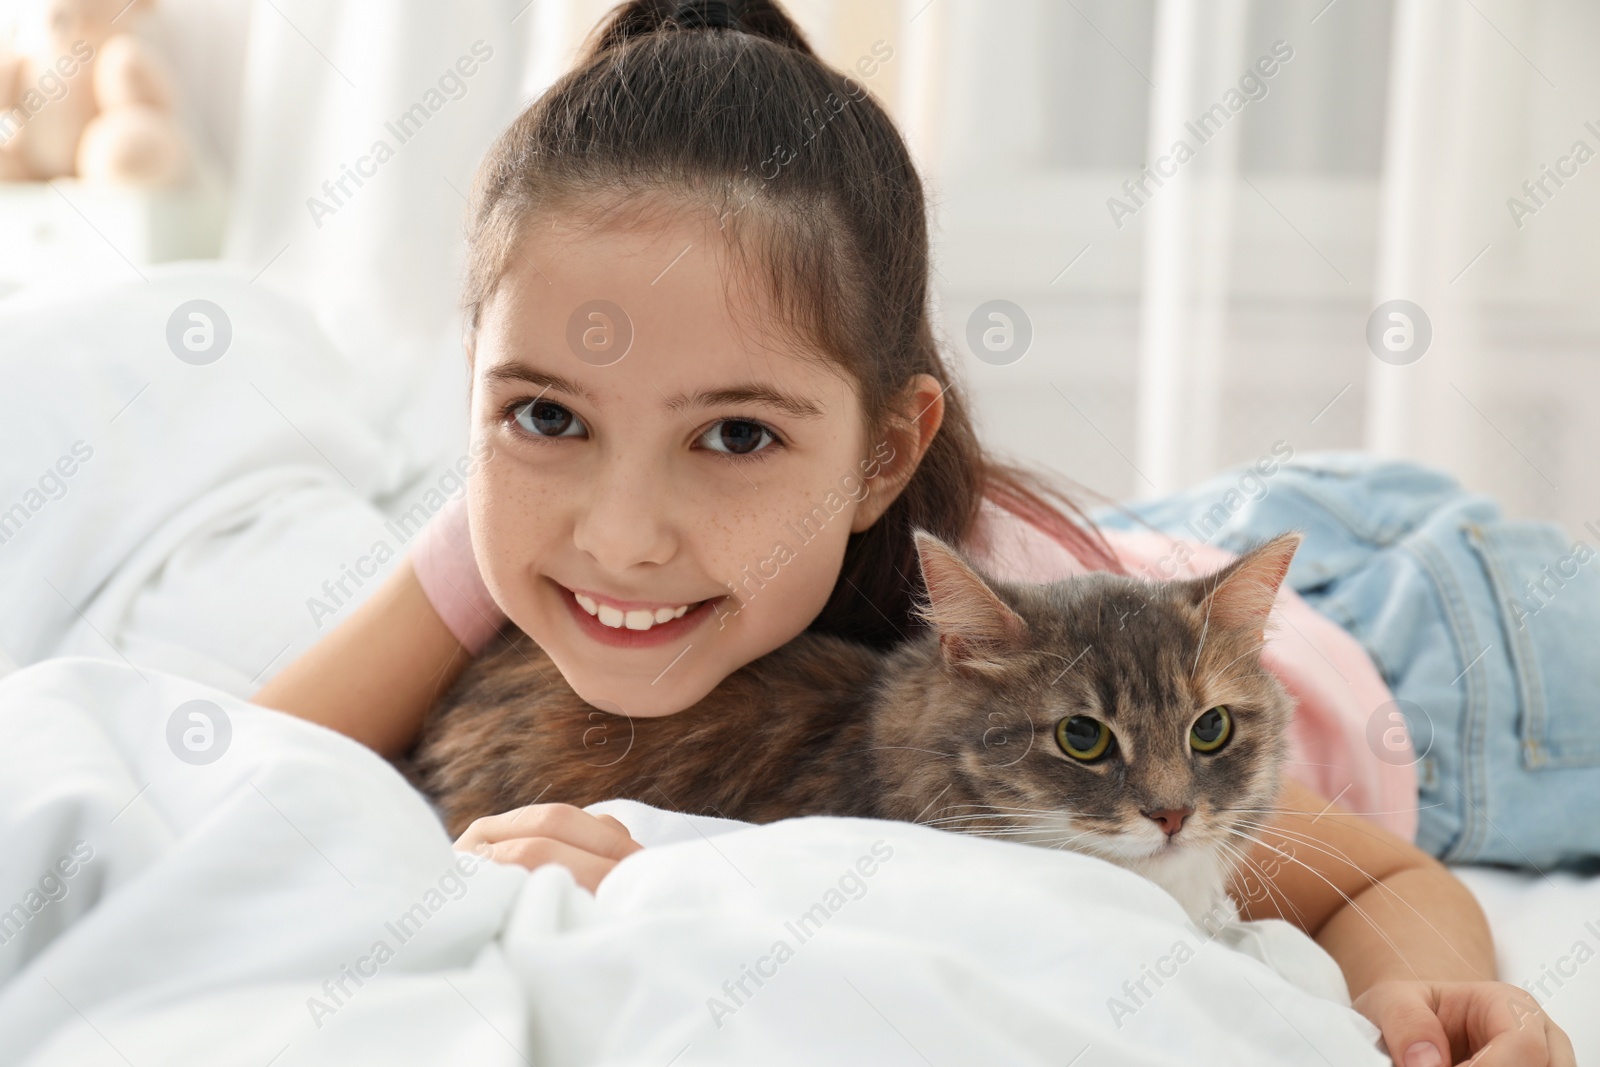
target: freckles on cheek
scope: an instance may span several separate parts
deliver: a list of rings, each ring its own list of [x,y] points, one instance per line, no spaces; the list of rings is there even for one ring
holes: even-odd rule
[[[763,546],[762,525],[754,515],[724,512],[706,516],[696,524],[694,550],[702,561],[708,576],[724,585],[737,585],[741,572],[748,566],[754,572],[755,564],[770,551],[770,546]]]
[[[524,571],[537,555],[547,552],[552,527],[561,521],[560,488],[517,468],[515,464],[498,456],[482,468],[471,490],[477,502],[475,523],[481,521],[483,528],[474,530],[489,557],[481,563],[485,569],[492,569],[503,579],[509,579],[516,572]]]
[[[848,531],[848,519],[841,513],[818,525],[814,517],[808,528],[806,521],[812,514],[802,502],[785,511],[782,505],[722,522],[705,530],[707,538],[726,537],[726,551],[719,556],[714,576],[724,581],[737,601],[727,608],[738,617],[740,632],[756,641],[762,654],[808,627],[826,604],[839,577]]]

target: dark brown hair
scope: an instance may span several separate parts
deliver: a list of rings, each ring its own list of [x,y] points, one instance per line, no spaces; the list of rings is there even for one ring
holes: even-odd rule
[[[976,438],[967,402],[943,359],[929,315],[930,254],[923,187],[900,133],[866,88],[820,61],[796,25],[773,0],[701,0],[697,3],[633,0],[620,6],[598,27],[577,63],[498,137],[477,174],[470,211],[465,306],[471,330],[492,298],[529,216],[561,209],[591,215],[644,200],[708,208],[721,222],[731,247],[765,280],[782,325],[846,371],[856,384],[871,441],[892,435],[894,404],[914,375],[928,373],[945,387],[943,424],[904,489],[871,528],[851,535],[836,587],[811,629],[885,647],[922,630],[912,604],[920,583],[912,530],[918,526],[953,544],[968,543],[984,495],[1054,536],[1088,566],[1124,572],[1103,537],[1070,495],[1039,474],[990,457]]]

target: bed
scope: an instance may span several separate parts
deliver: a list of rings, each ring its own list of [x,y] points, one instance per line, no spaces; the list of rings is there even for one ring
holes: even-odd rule
[[[246,702],[248,694],[363,598],[408,539],[408,524],[458,488],[458,425],[433,413],[454,363],[412,413],[373,411],[363,387],[301,308],[224,269],[190,264],[92,294],[30,289],[0,303],[0,376],[9,394],[0,428],[0,827],[0,1063],[565,1063],[668,1064],[778,1062],[1101,1064],[1385,1063],[1322,950],[1282,923],[1249,924],[1215,939],[1189,926],[1173,900],[1135,875],[1087,857],[867,820],[804,819],[756,828],[615,801],[605,805],[646,845],[590,896],[560,867],[529,873],[455,852],[426,803],[387,764],[345,737]],[[1590,1063],[1600,1061],[1600,877],[1462,869],[1494,925],[1503,977],[1532,988]],[[204,365],[178,359],[167,338],[175,309],[200,298],[226,310],[233,337],[223,357]]]

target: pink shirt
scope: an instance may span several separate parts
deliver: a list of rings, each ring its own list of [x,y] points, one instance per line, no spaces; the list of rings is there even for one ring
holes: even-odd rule
[[[1276,675],[1298,705],[1290,730],[1288,776],[1347,809],[1361,813],[1407,841],[1414,841],[1417,821],[1417,776],[1409,757],[1409,739],[1398,763],[1379,759],[1368,741],[1368,724],[1375,710],[1395,699],[1366,652],[1350,634],[1311,607],[1286,584],[1280,587],[1262,655],[1262,664]],[[1049,534],[985,498],[978,531],[972,540],[974,562],[1001,581],[1044,583],[1091,570]],[[1144,530],[1127,532],[1109,529],[1102,532],[1128,573],[1156,580],[1195,577],[1213,572],[1237,557],[1234,553],[1196,541]]]

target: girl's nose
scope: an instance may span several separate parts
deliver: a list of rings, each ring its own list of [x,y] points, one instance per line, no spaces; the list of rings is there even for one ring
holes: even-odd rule
[[[617,458],[596,469],[586,500],[582,502],[573,528],[576,547],[590,555],[609,572],[621,573],[639,564],[661,564],[670,561],[677,545],[673,530],[671,487],[663,472]]]

